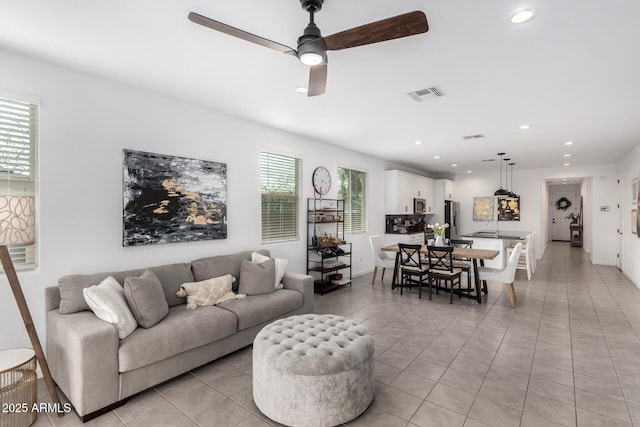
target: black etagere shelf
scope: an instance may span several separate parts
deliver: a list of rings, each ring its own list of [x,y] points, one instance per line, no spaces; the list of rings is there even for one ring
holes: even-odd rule
[[[352,245],[344,239],[344,232],[345,204],[343,199],[319,199],[309,198],[307,208],[307,274],[314,276],[314,291],[322,294],[351,284],[352,276]]]

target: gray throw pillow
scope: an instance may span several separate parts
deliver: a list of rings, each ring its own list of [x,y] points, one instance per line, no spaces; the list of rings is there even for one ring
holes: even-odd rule
[[[162,320],[169,313],[169,308],[163,290],[162,285],[156,275],[151,270],[145,270],[143,274],[139,277],[129,277],[125,278],[124,293],[128,304],[138,324],[145,328],[150,328]]]
[[[240,271],[240,283],[238,292],[249,295],[254,295],[270,293],[274,292],[275,270],[275,262],[272,258],[262,263],[254,263],[249,260],[242,260]]]

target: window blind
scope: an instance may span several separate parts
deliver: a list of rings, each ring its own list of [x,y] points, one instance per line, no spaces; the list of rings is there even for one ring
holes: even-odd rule
[[[0,195],[35,195],[35,163],[37,106],[31,103],[0,97]],[[37,253],[35,244],[28,245],[13,245],[8,249],[13,262],[17,269],[35,266]]]
[[[31,179],[33,174],[33,149],[35,145],[36,121],[36,105],[0,97],[0,171],[10,179]]]
[[[350,234],[366,232],[366,172],[359,171],[343,168],[338,168],[338,199],[345,199],[345,232]]]
[[[296,158],[267,152],[261,152],[261,186],[262,220],[262,242],[269,242],[299,238],[299,212],[301,184],[301,160]]]

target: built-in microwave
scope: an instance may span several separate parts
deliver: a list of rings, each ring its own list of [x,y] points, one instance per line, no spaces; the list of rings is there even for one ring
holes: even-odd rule
[[[414,198],[414,214],[422,214],[426,213],[426,200],[421,198]]]

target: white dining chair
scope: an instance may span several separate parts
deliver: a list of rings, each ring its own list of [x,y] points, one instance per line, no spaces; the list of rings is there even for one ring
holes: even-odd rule
[[[371,284],[373,285],[377,274],[378,268],[382,268],[381,282],[384,278],[385,269],[389,268],[393,271],[395,267],[395,254],[390,255],[386,252],[381,250],[383,243],[383,237],[379,235],[373,235],[369,237],[370,243],[374,258],[374,270]]]
[[[531,280],[531,277],[534,271],[534,265],[532,259],[535,255],[534,256],[533,249],[534,233],[529,233],[526,237],[525,243],[523,243],[523,248],[517,263],[516,269],[521,269],[526,271],[528,280]],[[513,251],[515,247],[511,248],[507,248],[507,255],[509,256]]]
[[[515,292],[514,284],[516,269],[523,247],[523,243],[518,243],[513,249],[508,259],[507,266],[503,269],[498,269],[486,267],[479,267],[478,272],[478,276],[480,280],[504,283],[506,286],[507,293],[512,307],[515,307],[517,298]]]

